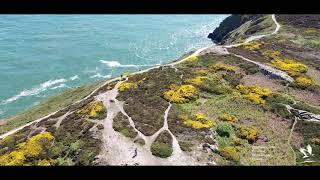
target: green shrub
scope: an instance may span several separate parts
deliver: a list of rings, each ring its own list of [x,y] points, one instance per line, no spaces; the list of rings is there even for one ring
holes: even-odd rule
[[[172,147],[166,143],[160,142],[155,142],[153,143],[152,143],[151,147],[151,151],[153,155],[158,156],[156,157],[166,158],[170,156],[171,156],[171,155],[173,151]]]
[[[159,157],[163,158],[167,158],[167,157],[171,156],[172,152],[173,152],[172,145],[172,139],[171,135],[168,131],[164,130],[166,131],[161,132],[152,144],[151,147],[151,151],[153,155]]]
[[[179,143],[181,150],[189,152],[192,151],[191,146],[192,148],[193,144],[189,142],[183,141],[179,141]]]
[[[227,122],[222,122],[220,123],[219,123],[216,130],[218,134],[219,135],[224,137],[228,137],[234,133],[234,130],[231,124]]]
[[[137,143],[143,146],[144,144],[145,146],[145,140],[141,138],[137,138],[134,142],[135,143]]]

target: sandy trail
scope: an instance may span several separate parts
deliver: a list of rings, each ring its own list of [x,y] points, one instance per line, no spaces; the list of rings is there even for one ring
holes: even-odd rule
[[[171,157],[167,158],[160,158],[153,156],[150,150],[150,146],[159,133],[163,130],[168,130],[167,119],[168,114],[171,107],[170,103],[164,115],[164,125],[158,132],[151,136],[146,136],[136,129],[134,123],[130,117],[126,113],[123,108],[123,102],[118,101],[116,97],[118,94],[118,86],[125,81],[120,81],[113,89],[97,96],[97,99],[102,101],[107,108],[107,117],[103,121],[104,126],[103,135],[103,149],[98,156],[100,164],[111,165],[189,165],[196,164],[196,161],[189,156],[185,155],[181,150],[177,140],[170,131],[169,131],[173,138],[173,153]],[[138,136],[144,139],[146,143],[144,146],[135,143],[121,134],[115,131],[112,127],[113,119],[118,113],[122,113],[127,116],[131,126],[138,132]],[[137,154],[133,159],[134,151],[137,150]]]

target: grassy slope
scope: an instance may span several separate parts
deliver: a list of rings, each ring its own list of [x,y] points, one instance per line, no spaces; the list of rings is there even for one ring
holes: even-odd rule
[[[273,32],[275,28],[275,25],[270,15],[267,16],[263,17],[253,22],[251,21],[249,21],[240,26],[240,27],[229,33],[229,37],[226,42],[227,43],[238,43],[243,41],[250,36],[255,35],[267,34]]]
[[[102,84],[102,81],[97,81],[97,82],[79,87],[74,89],[64,91],[64,92],[55,96],[50,97],[46,100],[38,105],[37,105],[26,111],[11,118],[3,120],[7,122],[0,126],[0,134],[2,134],[10,130],[20,126],[37,119],[47,115],[58,110],[71,104],[85,97]]]

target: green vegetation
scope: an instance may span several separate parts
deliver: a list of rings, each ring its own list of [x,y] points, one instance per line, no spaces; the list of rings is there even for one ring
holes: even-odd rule
[[[134,129],[129,123],[129,121],[127,117],[120,112],[114,117],[113,122],[113,128],[114,130],[119,132],[125,136],[129,138],[130,138],[134,139],[137,135],[138,134]]]
[[[163,131],[163,133],[162,131],[153,143],[152,143],[151,147],[151,151],[153,155],[159,157],[163,158],[167,158],[167,157],[171,156],[172,152],[173,152],[172,145],[172,138],[169,132],[167,131]]]
[[[84,85],[80,87],[75,89],[67,90],[55,96],[53,96],[49,98],[45,101],[24,112],[6,120],[5,124],[1,125],[0,128],[0,134],[2,134],[10,130],[42,117],[67,106],[85,97],[98,87],[104,82],[100,81],[99,81],[92,84]]]
[[[219,136],[226,137],[228,137],[232,135],[233,133],[234,135],[234,130],[231,124],[227,122],[223,122],[219,123],[216,130]]]
[[[145,142],[144,139],[140,138],[136,138],[138,139],[134,140],[134,143],[137,143],[143,146],[144,144],[145,146]]]
[[[184,141],[179,141],[179,144],[182,151],[184,151],[188,152],[192,151],[192,147],[194,146],[192,143]]]
[[[229,146],[224,147],[222,150],[220,150],[221,157],[222,156],[228,159],[238,162],[240,161],[240,156],[238,152],[238,149],[235,147]]]

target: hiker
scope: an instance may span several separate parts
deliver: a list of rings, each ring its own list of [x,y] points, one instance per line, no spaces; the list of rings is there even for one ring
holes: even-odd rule
[[[135,150],[134,156],[131,158],[135,158],[137,155],[137,147]]]

